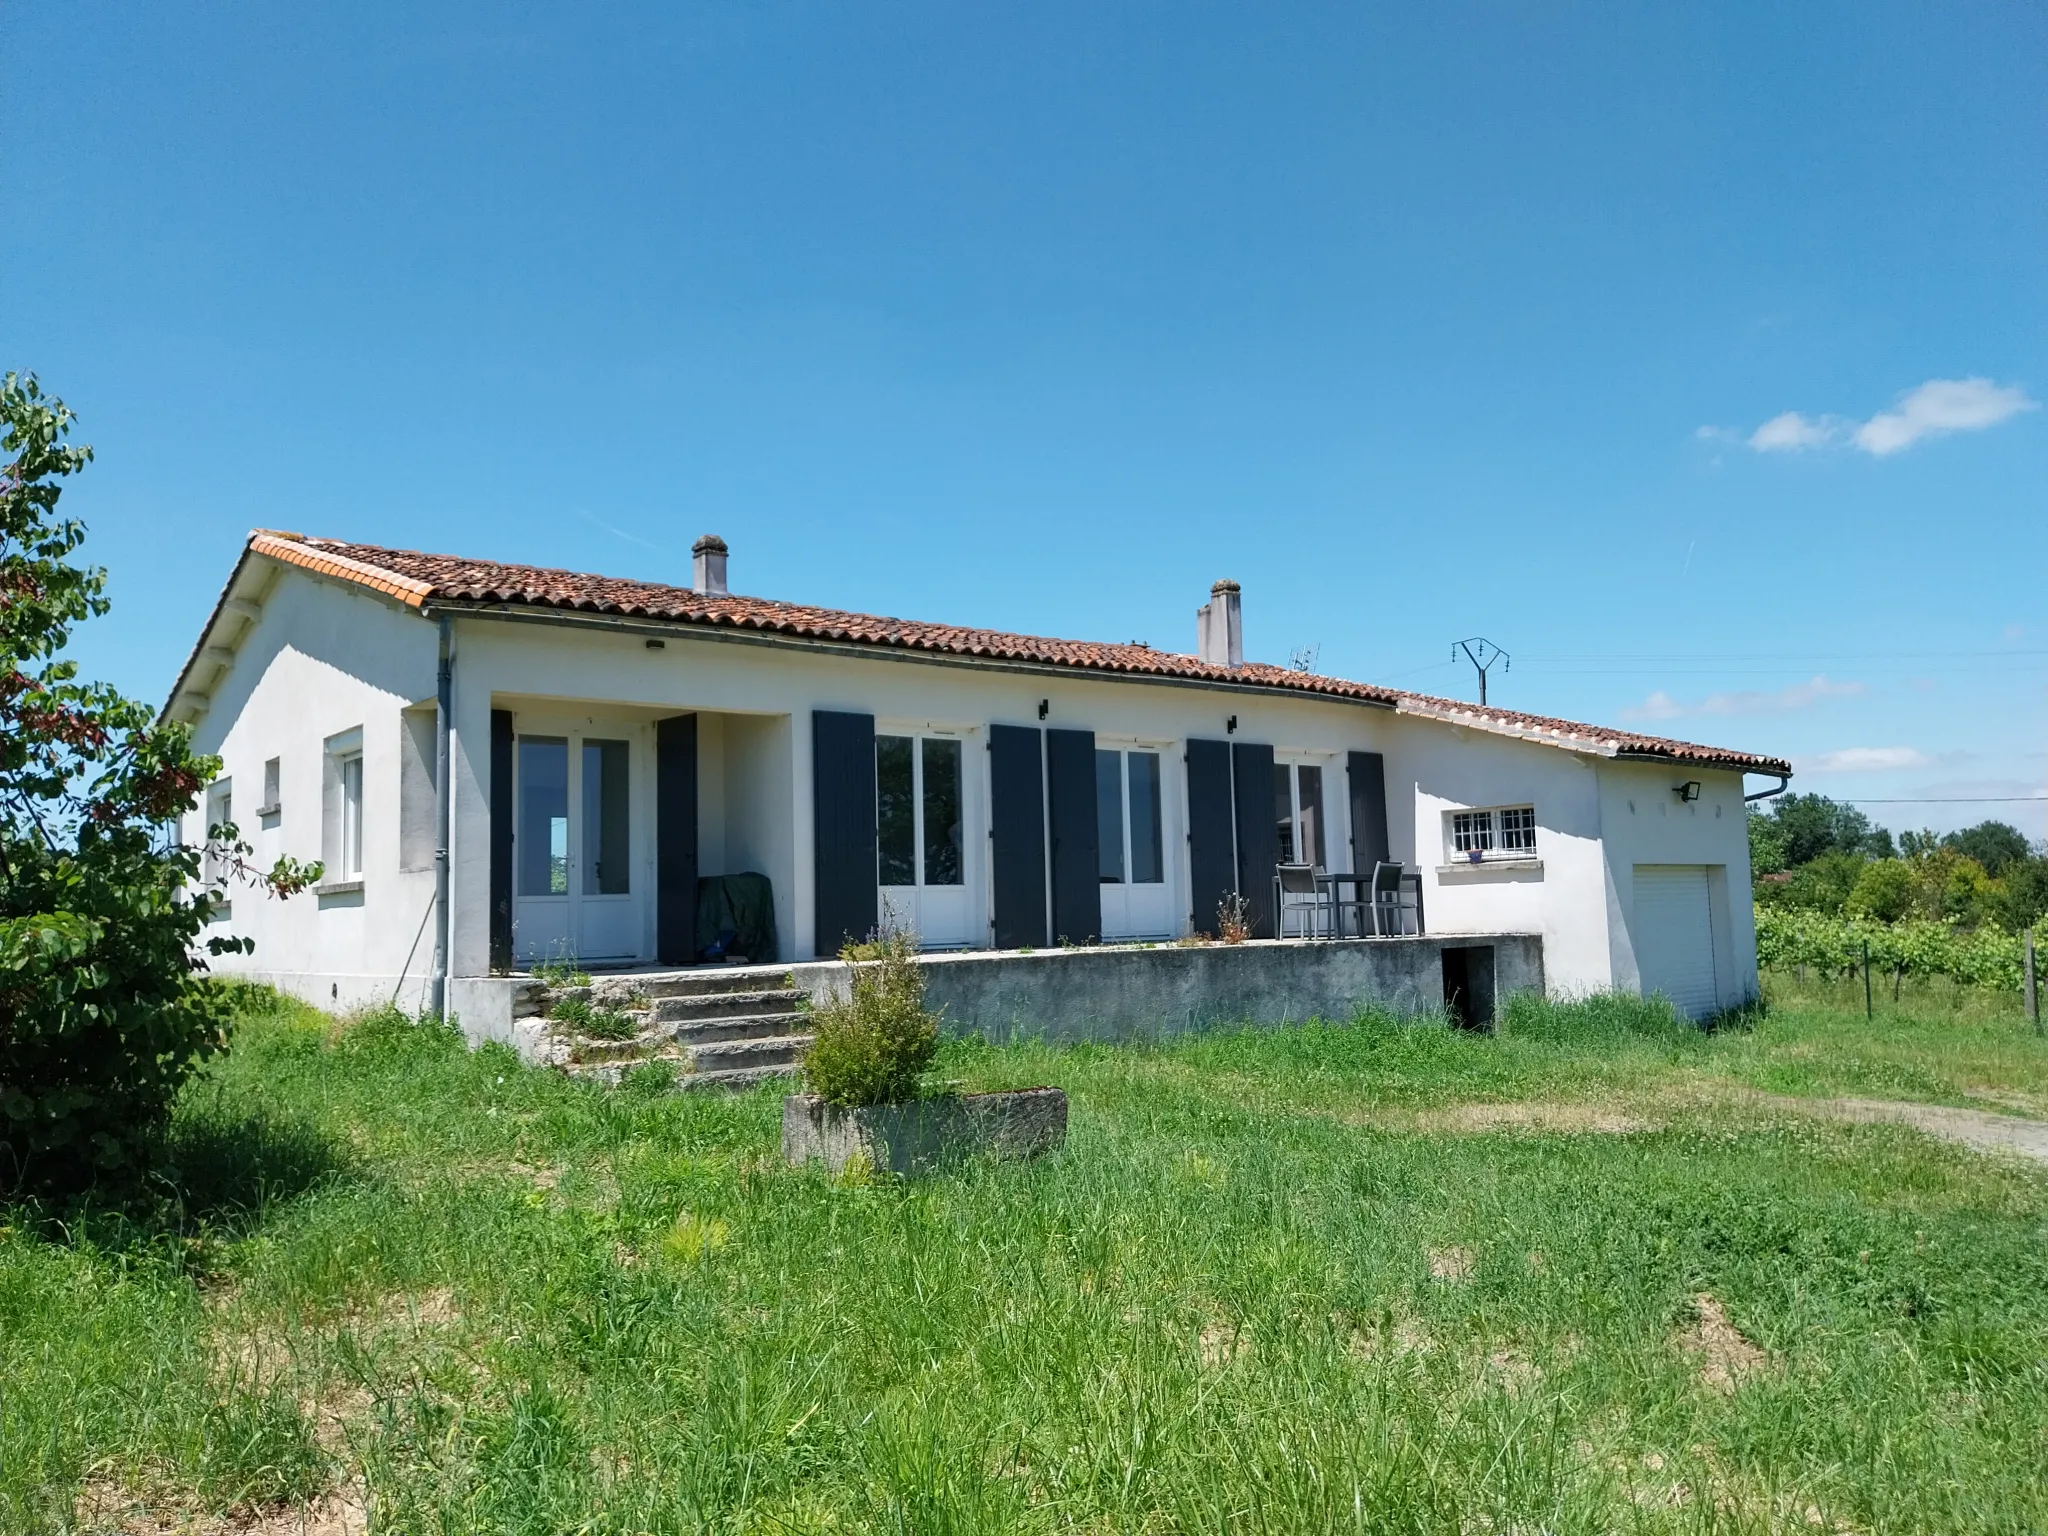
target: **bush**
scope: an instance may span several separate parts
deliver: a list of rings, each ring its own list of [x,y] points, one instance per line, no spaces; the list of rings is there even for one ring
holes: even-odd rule
[[[924,976],[917,962],[914,935],[890,932],[861,946],[847,945],[841,956],[852,967],[848,999],[815,1008],[811,1017],[813,1040],[804,1060],[804,1075],[810,1090],[834,1105],[850,1106],[906,1102],[921,1095],[923,1076],[935,1056],[938,1039],[938,1019],[924,1007]]]
[[[160,1140],[172,1100],[197,1061],[222,1047],[230,1016],[225,994],[207,985],[194,947],[217,898],[195,891],[201,850],[165,840],[161,831],[219,771],[218,760],[193,753],[189,730],[104,685],[78,682],[76,662],[59,658],[76,624],[107,612],[104,571],[68,563],[85,534],[81,524],[55,517],[61,480],[89,463],[91,450],[65,446],[72,414],[29,378],[9,373],[0,384],[0,558],[0,1187],[65,1188],[136,1176]],[[319,868],[281,861],[267,878],[255,875],[231,825],[207,834],[218,865],[284,895],[316,880]],[[245,941],[216,936],[204,946],[214,954],[247,949]]]

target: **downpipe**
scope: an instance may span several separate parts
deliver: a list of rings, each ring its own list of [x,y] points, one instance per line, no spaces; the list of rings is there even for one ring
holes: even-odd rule
[[[430,995],[430,1009],[438,1019],[446,1020],[450,941],[450,853],[452,809],[451,740],[453,659],[452,618],[444,613],[438,616],[439,635],[437,677],[435,749],[435,928]]]

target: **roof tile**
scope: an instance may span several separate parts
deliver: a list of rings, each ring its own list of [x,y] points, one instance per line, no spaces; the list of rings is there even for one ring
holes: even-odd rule
[[[691,588],[263,531],[251,536],[251,550],[382,591],[416,608],[429,602],[550,608],[953,655],[1071,667],[1082,670],[1268,688],[1357,700],[1406,713],[1580,750],[1657,757],[1695,764],[1777,775],[1791,772],[1781,759],[1422,695],[1257,663],[1228,668],[1144,645],[1075,641],[882,617],[728,594],[700,595]]]

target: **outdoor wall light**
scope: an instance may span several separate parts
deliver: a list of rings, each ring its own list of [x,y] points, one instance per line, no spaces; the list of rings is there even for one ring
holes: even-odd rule
[[[1041,699],[1038,708],[1038,717],[1041,721],[1049,717],[1049,700],[1045,699]]]
[[[1682,802],[1687,803],[1697,801],[1701,794],[1701,784],[1697,781],[1689,781],[1673,787],[1673,793]]]
[[[1237,716],[1233,715],[1228,718],[1226,726],[1226,734],[1234,734],[1238,725],[1238,721]]]

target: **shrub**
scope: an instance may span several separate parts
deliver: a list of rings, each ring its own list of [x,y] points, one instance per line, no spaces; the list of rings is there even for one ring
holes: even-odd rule
[[[198,1061],[223,1046],[231,1012],[224,994],[206,984],[195,945],[219,898],[195,891],[202,850],[164,839],[163,830],[219,771],[219,760],[194,754],[189,729],[104,685],[79,682],[77,662],[59,658],[75,625],[106,612],[105,571],[68,562],[85,536],[80,523],[55,517],[61,479],[85,467],[92,450],[64,445],[72,415],[30,378],[9,373],[0,384],[0,555],[0,1186],[74,1187],[137,1174],[160,1140],[173,1098]],[[206,834],[218,867],[283,895],[317,880],[319,867],[282,860],[265,877],[255,874],[231,824]],[[213,954],[248,950],[247,941],[216,935],[204,947]]]
[[[849,995],[845,1000],[816,1006],[811,1013],[813,1040],[804,1060],[804,1075],[811,1090],[830,1103],[848,1106],[906,1102],[921,1095],[923,1076],[937,1052],[938,1019],[924,1007],[924,976],[917,962],[915,935],[894,931],[860,946],[848,945],[841,953],[851,968]]]

